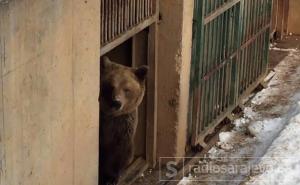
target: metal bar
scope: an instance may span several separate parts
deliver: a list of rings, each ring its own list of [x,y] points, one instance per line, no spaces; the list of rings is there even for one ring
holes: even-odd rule
[[[223,13],[227,11],[227,10],[231,8],[238,3],[239,3],[240,0],[233,0],[230,2],[225,4],[219,8],[213,13],[206,17],[205,16],[204,23],[205,24],[206,24],[210,22],[215,19],[215,18],[219,16]]]
[[[227,114],[229,109],[234,108],[244,94],[248,92],[249,88],[261,77],[266,68],[267,62],[266,63],[268,44],[267,35],[269,31],[268,15],[270,10],[267,10],[267,2],[272,2],[269,0],[206,0],[201,1],[195,0],[193,45],[193,52],[191,72],[191,81],[190,104],[191,114],[189,118],[191,126],[193,129],[191,138],[194,145],[200,142],[203,138],[206,131],[211,129],[217,120]],[[202,15],[196,12],[202,10]],[[261,22],[267,22],[263,25]],[[262,16],[261,12],[265,13]]]
[[[126,32],[130,30],[134,27],[140,25],[143,21],[147,21],[151,17],[158,17],[154,10],[153,6],[155,6],[156,2],[152,0],[101,0],[101,46],[103,47],[109,43],[122,36],[122,34],[126,34]]]
[[[127,31],[126,30],[126,34],[123,34],[119,36],[119,37],[103,46],[101,48],[100,52],[101,56],[102,56],[111,50],[125,41],[131,37],[144,29],[155,22],[157,19],[156,15],[155,17],[151,17],[144,21],[138,25],[134,27]]]

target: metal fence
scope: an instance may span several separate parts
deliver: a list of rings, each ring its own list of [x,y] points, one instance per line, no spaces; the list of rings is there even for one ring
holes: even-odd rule
[[[206,135],[212,131],[216,125],[224,119],[239,103],[241,99],[257,86],[259,82],[266,73],[267,69],[269,37],[272,0],[195,0],[195,8],[194,13],[192,63],[191,68],[190,91],[189,132],[191,138],[191,144],[194,145],[200,144],[205,145],[204,139]]]
[[[288,21],[289,9],[289,0],[273,0],[272,15],[272,35],[274,39],[283,39],[283,36],[287,34]]]
[[[155,14],[155,0],[101,0],[101,46],[105,46],[106,44],[111,42],[127,31]]]

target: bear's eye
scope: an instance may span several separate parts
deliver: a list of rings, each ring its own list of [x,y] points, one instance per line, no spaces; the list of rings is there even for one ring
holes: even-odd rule
[[[128,88],[124,89],[125,94],[127,94],[127,95],[131,93],[130,89],[126,89]]]

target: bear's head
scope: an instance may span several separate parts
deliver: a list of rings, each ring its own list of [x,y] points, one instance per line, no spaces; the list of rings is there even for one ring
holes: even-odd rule
[[[102,113],[112,116],[118,116],[131,113],[137,108],[142,101],[145,91],[145,81],[148,69],[148,66],[142,66],[138,68],[132,68],[121,65],[113,62],[107,57],[103,57],[101,64],[100,104],[101,106],[100,108]]]

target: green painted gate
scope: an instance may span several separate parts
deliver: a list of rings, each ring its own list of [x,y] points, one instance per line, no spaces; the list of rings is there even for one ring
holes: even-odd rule
[[[240,102],[242,98],[248,95],[259,83],[265,76],[267,71],[269,38],[271,15],[272,0],[195,0],[193,35],[193,43],[190,88],[189,134],[192,145],[200,144],[205,146],[204,138],[208,134],[227,116],[231,113]]]

